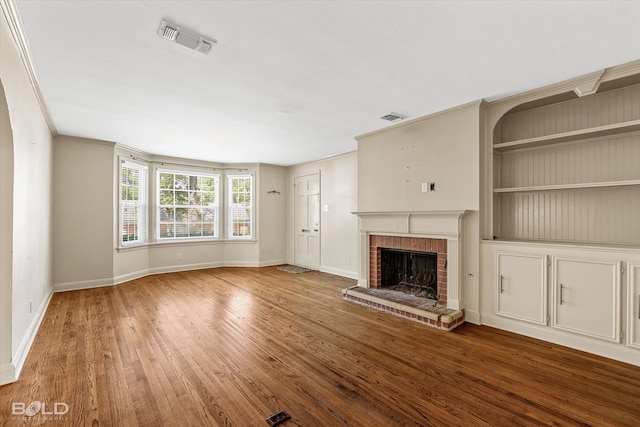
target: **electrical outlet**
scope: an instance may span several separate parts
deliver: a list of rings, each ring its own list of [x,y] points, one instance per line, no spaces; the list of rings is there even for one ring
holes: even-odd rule
[[[180,253],[177,254],[177,259],[180,260],[182,260],[182,254]]]
[[[344,264],[346,265],[350,265],[350,258],[346,257],[344,259]]]
[[[429,182],[429,191],[431,192],[435,191],[435,182],[431,182],[430,184]]]
[[[426,182],[421,184],[421,191],[423,192],[427,192],[428,190],[428,182],[427,184]]]

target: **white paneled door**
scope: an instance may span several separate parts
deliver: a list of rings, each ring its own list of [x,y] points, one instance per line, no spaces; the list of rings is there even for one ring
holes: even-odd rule
[[[620,338],[620,262],[555,258],[554,263],[553,298],[553,327],[610,341],[619,342]]]
[[[500,315],[543,325],[547,325],[547,255],[528,255],[512,253],[496,253],[496,260],[497,275],[496,280],[496,313]]]
[[[320,174],[319,172],[308,175],[300,176],[294,178],[295,209],[295,250],[294,263],[297,265],[317,269],[320,265]]]

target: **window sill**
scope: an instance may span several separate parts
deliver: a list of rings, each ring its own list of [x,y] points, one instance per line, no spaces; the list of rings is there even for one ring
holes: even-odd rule
[[[126,252],[157,247],[183,246],[188,245],[199,245],[222,244],[229,244],[227,243],[236,244],[246,244],[250,243],[253,244],[257,243],[257,239],[205,239],[201,240],[182,240],[160,241],[149,243],[118,247],[115,249],[119,252]]]

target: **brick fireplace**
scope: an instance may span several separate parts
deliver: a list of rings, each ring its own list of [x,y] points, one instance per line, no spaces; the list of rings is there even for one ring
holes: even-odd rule
[[[394,249],[406,251],[411,251],[415,253],[434,253],[437,257],[437,274],[435,278],[437,289],[437,302],[442,305],[447,306],[447,239],[413,237],[376,235],[374,234],[369,236],[369,288],[382,288],[382,268],[381,255],[383,249]]]
[[[359,217],[360,231],[360,269],[357,285],[342,291],[345,300],[448,331],[452,330],[464,322],[464,311],[462,290],[463,218],[465,211],[433,211],[429,212],[354,212]],[[436,264],[438,292],[437,301],[387,289],[381,286],[383,281],[388,277],[381,274],[382,254],[383,249],[408,251],[418,254],[436,254],[437,258]],[[426,270],[431,276],[433,266]]]
[[[360,233],[360,268],[358,282],[358,286],[369,288],[376,288],[379,284],[377,248],[382,247],[414,248],[438,253],[438,270],[443,270],[447,290],[443,294],[442,304],[447,308],[455,310],[463,310],[462,284],[463,222],[465,211],[426,211],[424,212],[354,212],[359,217]]]

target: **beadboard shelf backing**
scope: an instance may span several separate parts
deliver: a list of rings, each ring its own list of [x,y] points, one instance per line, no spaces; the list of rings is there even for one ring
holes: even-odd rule
[[[640,130],[640,120],[631,120],[633,121],[612,124],[597,127],[542,136],[513,141],[498,143],[494,145],[494,150],[504,151],[512,149],[517,149],[535,147],[540,147],[565,142],[579,141],[602,136],[621,134],[621,132],[631,132]]]
[[[640,84],[636,84],[609,91],[524,110],[518,109],[504,115],[497,124],[494,134],[493,153],[494,186],[493,191],[493,233],[498,239],[511,240],[635,246],[640,244],[640,164]]]
[[[640,83],[607,92],[590,95],[580,98],[507,114],[501,118],[498,139],[494,140],[494,144],[506,143],[541,137],[555,138],[571,132],[586,133],[610,128],[615,131],[632,131],[626,126],[634,126],[640,119]]]
[[[630,180],[626,181],[593,182],[585,183],[572,184],[560,185],[554,185],[538,186],[524,187],[498,188],[494,189],[494,193],[526,192],[541,191],[553,191],[569,189],[585,189],[603,187],[635,186],[640,185],[640,180]]]

